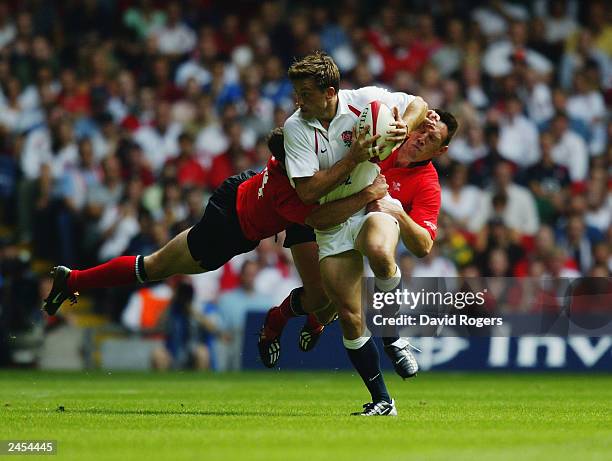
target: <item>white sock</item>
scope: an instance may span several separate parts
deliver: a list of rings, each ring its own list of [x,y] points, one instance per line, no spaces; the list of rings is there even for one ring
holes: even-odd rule
[[[362,336],[355,339],[348,339],[343,337],[343,343],[346,349],[356,350],[361,348],[370,338],[369,336]]]
[[[399,266],[396,265],[396,269],[394,274],[388,278],[383,278],[375,277],[375,284],[378,289],[384,292],[389,292],[393,290],[398,287],[401,281],[401,272]]]

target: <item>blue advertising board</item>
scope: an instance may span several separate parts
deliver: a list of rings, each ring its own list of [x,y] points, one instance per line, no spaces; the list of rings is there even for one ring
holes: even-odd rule
[[[594,337],[582,336],[461,337],[433,337],[411,338],[411,342],[422,351],[415,354],[422,370],[481,370],[485,371],[504,370],[542,371],[550,370],[584,371],[588,370],[612,372],[612,335]],[[298,335],[304,319],[292,319],[287,326],[281,339],[282,351],[278,365],[279,369],[306,370],[330,370],[351,369],[342,341],[341,332],[337,321],[328,327],[313,351],[305,353],[298,349]],[[258,332],[264,320],[264,313],[250,313],[247,318],[243,350],[243,369],[264,369],[259,359],[256,344]],[[384,368],[391,368],[390,363],[384,358],[380,361]]]

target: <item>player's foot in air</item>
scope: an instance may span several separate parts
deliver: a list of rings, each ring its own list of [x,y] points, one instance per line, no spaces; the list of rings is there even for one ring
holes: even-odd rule
[[[278,311],[280,308],[277,305],[269,310],[265,317],[264,324],[260,331],[258,341],[258,348],[261,361],[267,368],[274,368],[280,357],[280,338],[282,333],[282,329],[278,330],[273,328],[271,324],[274,316],[279,315]]]
[[[351,415],[356,416],[397,416],[397,410],[393,399],[390,403],[383,400],[376,403],[370,402],[363,405],[363,411],[359,412],[352,413]]]
[[[325,325],[321,325],[314,314],[309,314],[304,325],[301,330],[299,336],[299,347],[303,352],[307,352],[311,350],[315,347],[325,328]],[[337,314],[334,319],[332,319],[330,323],[337,319]]]
[[[416,359],[410,350],[411,347],[414,348],[406,339],[401,338],[395,343],[383,347],[386,353],[392,362],[395,370],[398,375],[404,379],[415,377],[419,369]]]
[[[53,279],[53,283],[52,288],[48,296],[43,303],[43,310],[47,312],[50,315],[54,315],[66,299],[70,300],[71,304],[75,304],[77,301],[77,297],[78,293],[74,293],[70,292],[67,283],[71,270],[64,266],[56,266],[51,271],[51,275]]]

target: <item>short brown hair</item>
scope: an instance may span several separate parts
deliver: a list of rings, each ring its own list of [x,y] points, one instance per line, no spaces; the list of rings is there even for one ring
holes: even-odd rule
[[[444,111],[440,109],[433,109],[440,117],[440,121],[446,124],[448,133],[446,138],[442,142],[442,147],[447,146],[456,132],[458,127],[458,123],[455,117],[449,112]]]
[[[337,93],[339,91],[340,75],[339,69],[333,59],[328,55],[321,51],[317,51],[312,54],[308,55],[301,59],[295,61],[290,67],[288,71],[288,76],[291,81],[300,80],[312,78],[319,89],[324,90],[329,87],[333,87]]]
[[[282,127],[275,127],[271,132],[268,137],[267,142],[268,147],[274,158],[283,164],[285,160],[284,139],[284,133]]]

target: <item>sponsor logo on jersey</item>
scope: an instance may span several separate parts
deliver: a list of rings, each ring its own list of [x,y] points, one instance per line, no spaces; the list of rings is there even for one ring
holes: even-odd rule
[[[437,226],[433,223],[429,221],[425,220],[423,222],[430,228],[435,231],[436,229],[437,231]]]

